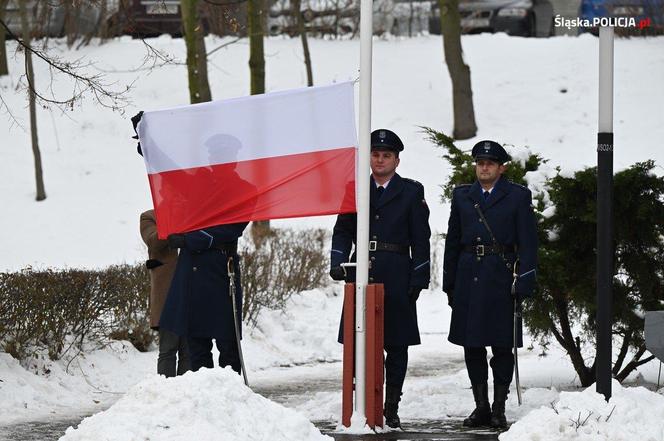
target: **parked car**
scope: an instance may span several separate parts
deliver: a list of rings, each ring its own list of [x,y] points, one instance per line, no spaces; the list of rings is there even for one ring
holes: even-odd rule
[[[618,34],[629,35],[659,35],[664,34],[664,0],[582,0],[579,9],[579,18],[582,20],[588,20],[591,24],[595,18],[633,18],[637,26],[632,28],[616,27],[615,29]],[[580,28],[580,33],[589,32],[598,35],[598,27],[593,25]]]
[[[131,35],[135,37],[154,37],[164,34],[169,34],[175,36],[182,36],[182,24],[180,12],[180,4],[179,0],[120,0],[117,11],[109,20],[109,29],[112,35]]]
[[[301,8],[307,32],[313,35],[355,35],[359,33],[360,19],[360,0],[301,0]],[[431,0],[373,0],[373,34],[380,35],[386,33],[394,35],[412,35],[428,31],[428,22],[431,6]],[[290,0],[276,0],[270,7],[268,18],[268,30],[271,35],[286,34],[293,36],[298,34],[297,22],[292,14]]]
[[[66,8],[59,2],[48,2],[36,0],[28,0],[26,6],[28,23],[33,38],[52,37],[62,37],[64,32]],[[99,8],[94,4],[82,4],[71,10],[75,21],[74,31],[81,36],[93,31],[98,23],[100,12]],[[8,28],[14,35],[21,36],[22,32],[19,4],[19,0],[9,0],[5,8],[4,20]]]
[[[64,22],[64,9],[62,6],[52,7],[38,3],[36,0],[28,2],[27,6],[28,10],[27,18],[32,32],[32,36],[37,38],[45,36],[52,37],[58,37],[63,34]],[[22,30],[19,4],[19,0],[10,0],[7,4],[5,10],[4,20],[10,30],[14,35],[21,36]]]
[[[553,7],[549,0],[459,0],[459,10],[461,18],[462,33],[503,32],[512,35],[531,37],[547,37],[553,35],[554,29],[554,20]],[[441,30],[440,23],[439,7],[438,2],[434,2],[429,27],[430,33],[440,34]]]

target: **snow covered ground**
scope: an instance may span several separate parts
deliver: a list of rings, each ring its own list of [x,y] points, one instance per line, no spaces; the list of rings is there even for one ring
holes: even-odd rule
[[[121,86],[136,80],[131,95],[134,104],[122,115],[99,108],[89,101],[65,114],[39,108],[39,130],[48,200],[34,203],[34,183],[25,96],[15,90],[23,60],[20,55],[10,59],[10,76],[0,79],[1,96],[23,127],[14,125],[7,114],[0,121],[0,193],[2,199],[0,271],[15,270],[29,265],[63,267],[97,267],[144,259],[145,251],[138,233],[138,215],[151,204],[143,162],[136,154],[129,117],[141,109],[156,109],[188,103],[185,66],[174,65],[147,72],[125,72],[139,65],[144,53],[143,43],[125,38],[71,52],[59,41],[57,50],[65,57],[92,60]],[[519,147],[527,146],[566,171],[594,165],[597,117],[597,39],[587,34],[578,38],[523,39],[497,35],[463,36],[465,57],[471,68],[479,137],[458,144],[468,149],[479,139],[490,138]],[[131,390],[117,406],[81,426],[81,434],[109,423],[135,406],[145,411],[140,390],[158,399],[172,400],[167,390],[175,387],[184,398],[188,387],[198,387],[200,377],[189,375],[175,381],[155,378],[156,353],[139,353],[122,341],[108,347],[55,363],[39,357],[23,367],[6,354],[0,352],[0,426],[23,421],[91,413],[105,408]],[[438,203],[439,187],[449,170],[436,149],[423,139],[420,125],[451,132],[451,86],[442,58],[441,37],[430,36],[411,39],[375,40],[373,126],[393,128],[406,143],[399,172],[425,184],[433,230],[445,231],[449,206]],[[592,391],[577,392],[578,381],[565,354],[553,344],[545,358],[535,343],[533,351],[522,350],[521,371],[525,405],[519,408],[512,392],[507,407],[508,420],[521,419],[502,439],[556,440],[561,439],[664,439],[661,394],[614,386],[616,412],[606,421],[613,405],[604,406]],[[311,291],[295,297],[285,312],[266,311],[244,343],[250,378],[258,382],[295,381],[306,372],[326,378],[340,371],[341,347],[335,343],[341,300],[328,289]],[[664,38],[616,40],[615,169],[650,158],[664,164],[664,109]],[[411,350],[411,375],[407,379],[400,413],[403,420],[461,418],[471,411],[472,401],[460,348],[446,342],[450,311],[440,290],[423,294],[419,306],[423,344]],[[215,100],[248,94],[248,46],[244,40],[214,53],[210,61],[210,79]],[[316,85],[358,78],[359,42],[311,40]],[[266,41],[267,89],[276,90],[304,86],[306,78],[298,40],[274,38]],[[288,405],[310,420],[339,420],[340,394],[336,389],[303,395]],[[248,406],[268,406],[219,372],[202,374],[219,388],[243,396]],[[162,36],[151,43],[182,61],[185,55],[182,41]],[[332,227],[333,216],[274,222],[282,226]],[[628,380],[633,384],[656,383],[658,364],[648,363]],[[46,69],[36,64],[37,81],[45,85]],[[594,413],[584,424],[574,427],[579,411],[583,421],[590,410]],[[228,41],[210,37],[207,42],[210,49]],[[191,404],[183,404],[182,415],[195,411]],[[53,88],[64,92],[68,84],[57,82]],[[162,412],[157,405],[150,415]],[[306,364],[295,368],[279,367]]]
[[[10,76],[0,79],[1,95],[23,127],[17,127],[6,114],[0,120],[0,191],[4,210],[0,220],[4,248],[12,252],[0,253],[0,269],[14,270],[31,264],[38,266],[101,267],[109,264],[142,260],[145,253],[138,232],[138,214],[151,204],[143,161],[136,155],[129,118],[140,109],[159,109],[188,103],[185,66],[173,65],[151,71],[125,72],[141,65],[145,51],[142,42],[124,38],[70,52],[61,41],[55,51],[70,59],[81,57],[94,63],[121,87],[133,83],[132,104],[123,115],[93,105],[89,100],[65,114],[38,108],[39,134],[48,199],[34,203],[34,177],[25,94],[15,90],[22,67],[22,56],[10,57]],[[596,163],[598,39],[590,35],[541,39],[518,38],[501,35],[470,35],[462,37],[465,57],[471,69],[478,137],[458,144],[469,149],[477,141],[486,137],[519,147],[528,146],[567,171]],[[451,133],[452,122],[451,85],[442,57],[442,41],[439,36],[374,41],[373,126],[393,128],[406,143],[399,173],[423,182],[431,210],[432,230],[445,231],[449,206],[438,203],[439,187],[449,169],[436,148],[423,138],[420,126],[428,126]],[[617,39],[615,46],[615,169],[652,158],[663,164],[664,114],[661,103],[664,96],[664,37],[641,39]],[[248,46],[244,40],[213,53],[210,60],[210,81],[214,100],[242,96],[249,93]],[[358,79],[359,41],[310,41],[316,85]],[[299,40],[272,38],[266,41],[266,84],[269,92],[307,85]],[[165,36],[151,41],[154,46],[183,61],[185,56],[183,41]],[[286,226],[333,226],[333,216],[274,222]],[[38,84],[47,85],[47,69],[38,62],[35,67]],[[209,50],[229,41],[210,37],[207,42]],[[69,84],[61,80],[54,85],[55,91],[69,92]]]

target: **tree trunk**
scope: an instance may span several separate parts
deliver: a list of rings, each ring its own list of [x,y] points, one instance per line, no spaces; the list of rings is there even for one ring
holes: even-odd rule
[[[263,0],[248,0],[248,21],[249,33],[250,55],[249,63],[250,71],[250,91],[251,95],[265,93],[265,70],[264,47],[264,37],[262,17],[263,13]]]
[[[413,0],[410,0],[409,4],[410,6],[410,12],[408,26],[408,36],[412,38],[412,31],[414,16],[414,7]]]
[[[567,351],[574,368],[578,375],[582,386],[586,387],[591,385],[595,380],[595,370],[586,366],[579,344],[574,337],[571,331],[567,305],[566,301],[558,299],[554,300],[555,313],[560,324],[560,331],[558,331],[552,322],[551,328],[554,335],[563,348]]]
[[[24,47],[25,55],[26,76],[28,82],[30,127],[32,147],[35,163],[36,193],[36,200],[39,201],[46,199],[45,186],[44,186],[41,156],[38,143],[36,111],[36,98],[33,66],[32,63],[32,53]],[[28,20],[26,0],[20,0],[19,4],[20,10],[21,23],[24,45],[29,48],[31,44],[31,30],[29,26]]]
[[[198,5],[198,0],[180,0],[181,13],[184,37],[187,50],[187,59],[188,79],[190,95],[190,104],[211,101],[211,93],[208,79],[207,68],[207,61],[204,37],[204,28],[199,18],[197,7]]]
[[[0,76],[8,75],[8,68],[6,46],[5,34],[6,32],[3,26],[0,30]],[[0,20],[4,20],[4,16],[5,10],[8,0],[0,0]]]
[[[64,33],[66,37],[66,42],[68,47],[71,48],[73,45],[78,35],[77,17],[78,15],[78,7],[73,5],[73,0],[63,0],[64,12]]]
[[[250,70],[250,95],[261,94],[265,93],[265,70],[264,47],[263,15],[264,5],[264,0],[248,0],[247,6],[250,52],[249,64]],[[255,245],[260,248],[264,237],[268,234],[270,229],[269,220],[263,221],[252,222],[251,234]]]
[[[439,0],[441,24],[441,32],[443,36],[444,54],[445,60],[452,83],[453,91],[454,128],[453,133],[454,139],[468,139],[474,137],[477,132],[472,97],[470,69],[464,62],[461,44],[461,34],[460,17],[458,7],[458,0]]]
[[[313,87],[313,77],[311,60],[304,20],[301,9],[301,0],[292,0],[292,11],[293,15],[297,21],[298,31],[300,35],[302,43],[305,63],[307,74],[307,83],[308,87]]]

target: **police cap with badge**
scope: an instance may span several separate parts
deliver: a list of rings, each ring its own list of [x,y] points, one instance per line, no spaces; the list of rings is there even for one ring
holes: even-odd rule
[[[494,141],[488,140],[478,142],[473,148],[471,155],[475,160],[486,159],[502,164],[512,159],[510,155],[505,150],[501,145]]]
[[[386,150],[395,152],[397,154],[404,149],[404,145],[400,139],[395,133],[390,130],[386,129],[376,129],[371,134],[371,150]]]

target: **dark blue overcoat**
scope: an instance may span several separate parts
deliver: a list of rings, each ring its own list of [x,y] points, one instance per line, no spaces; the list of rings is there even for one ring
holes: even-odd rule
[[[181,336],[215,338],[220,341],[235,341],[234,325],[227,267],[228,255],[232,256],[235,263],[236,302],[239,320],[242,312],[242,292],[240,281],[239,256],[234,252],[229,254],[217,248],[220,244],[234,242],[242,235],[247,223],[239,223],[212,227],[184,234],[185,238],[185,247],[181,248],[175,272],[160,321],[160,326]]]
[[[518,255],[516,290],[522,298],[531,296],[534,288],[537,253],[536,223],[533,212],[531,191],[502,177],[497,182],[489,198],[485,203],[480,182],[455,188],[453,192],[451,211],[445,244],[444,261],[443,290],[453,296],[451,324],[448,340],[454,344],[471,347],[494,346],[509,347],[513,346],[513,306],[511,292],[513,277],[512,267]],[[479,244],[492,245],[490,233],[480,219],[474,204],[479,205],[498,243],[505,246],[516,246],[518,251],[504,254],[508,264],[497,254],[478,256],[476,252],[463,251],[466,246]],[[517,323],[518,345],[521,346],[521,322]]]
[[[428,288],[430,276],[430,230],[428,222],[429,210],[424,198],[424,189],[420,183],[395,174],[389,183],[383,195],[379,197],[373,177],[370,184],[370,240],[387,243],[410,246],[410,254],[404,254],[387,251],[370,251],[369,283],[383,283],[385,292],[384,345],[415,345],[420,343],[415,302],[408,301],[408,287]],[[332,267],[348,262],[356,237],[357,214],[344,214],[338,216],[334,229],[332,241],[331,262]],[[351,268],[348,272],[347,282],[355,282],[355,271]],[[349,260],[355,261],[354,251]],[[342,333],[340,329],[339,340],[342,343]]]

